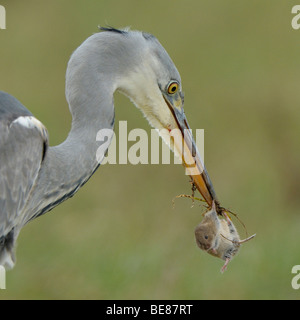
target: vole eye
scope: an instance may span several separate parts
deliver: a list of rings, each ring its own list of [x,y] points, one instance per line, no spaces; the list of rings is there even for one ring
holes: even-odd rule
[[[206,234],[204,237],[207,241],[208,237]]]
[[[177,82],[175,81],[173,81],[169,84],[168,89],[169,90],[167,90],[169,94],[175,94],[178,90],[179,86]]]

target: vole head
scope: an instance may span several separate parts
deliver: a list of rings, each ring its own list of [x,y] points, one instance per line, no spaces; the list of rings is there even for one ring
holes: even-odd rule
[[[200,249],[207,251],[215,247],[216,241],[216,237],[220,236],[219,235],[220,224],[219,219],[217,215],[215,202],[213,202],[211,210],[210,210],[205,214],[204,218],[198,226],[196,227],[195,232],[195,236],[197,244],[198,245]]]
[[[195,234],[196,242],[200,249],[207,251],[207,250],[211,249],[214,245],[217,234],[216,232],[216,228],[214,228],[212,229],[210,225],[205,223],[206,224],[201,223],[196,227],[195,232]]]

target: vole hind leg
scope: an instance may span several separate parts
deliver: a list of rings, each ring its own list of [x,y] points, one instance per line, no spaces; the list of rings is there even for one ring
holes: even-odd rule
[[[224,273],[226,270],[228,265],[231,260],[232,259],[227,258],[226,259],[225,263],[221,269],[221,273]]]

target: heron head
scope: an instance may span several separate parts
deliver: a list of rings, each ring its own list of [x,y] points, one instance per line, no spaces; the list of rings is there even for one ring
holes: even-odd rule
[[[193,137],[184,112],[184,97],[180,75],[175,65],[166,51],[156,38],[152,35],[146,33],[134,31],[120,31],[113,29],[116,38],[110,42],[116,43],[121,41],[111,52],[112,55],[116,55],[115,66],[118,71],[117,89],[129,97],[142,112],[152,126],[157,129],[159,134],[182,161],[183,165],[187,168],[187,172],[192,178],[196,186],[210,206],[215,198],[215,194],[207,173],[198,151]]]

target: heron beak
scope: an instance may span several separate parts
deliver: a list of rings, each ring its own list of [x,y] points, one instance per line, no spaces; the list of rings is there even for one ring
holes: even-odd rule
[[[186,174],[190,176],[193,183],[211,208],[214,200],[218,204],[215,192],[207,171],[201,158],[190,128],[183,110],[183,103],[180,94],[176,94],[171,97],[164,95],[164,99],[170,110],[178,127],[177,130],[171,130],[171,136],[174,143],[174,147],[181,158],[183,166],[186,168]]]

